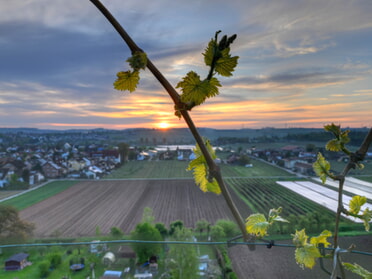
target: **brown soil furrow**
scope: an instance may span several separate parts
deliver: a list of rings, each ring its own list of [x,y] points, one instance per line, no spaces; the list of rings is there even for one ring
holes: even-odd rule
[[[177,220],[182,220],[187,227],[194,227],[197,221],[204,219],[213,224],[219,219],[232,219],[231,214],[222,196],[211,193],[203,193],[192,180],[122,180],[82,182],[55,196],[32,206],[20,213],[21,218],[36,223],[35,237],[45,237],[57,232],[62,236],[70,237],[85,236],[94,236],[97,225],[103,234],[109,234],[111,227],[118,227],[128,234],[142,218],[144,207],[152,207],[155,222],[162,222],[167,226]],[[240,202],[237,207],[247,211],[245,204]]]

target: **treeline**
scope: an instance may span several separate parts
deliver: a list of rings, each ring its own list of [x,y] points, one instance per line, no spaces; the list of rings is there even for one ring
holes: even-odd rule
[[[285,139],[293,141],[305,141],[309,142],[311,141],[322,142],[326,143],[327,142],[333,138],[333,135],[329,132],[324,132],[326,131],[322,132],[314,132],[302,134],[288,134],[285,138]],[[349,145],[358,146],[362,143],[364,139],[368,132],[369,131],[350,130],[349,134],[350,140]]]
[[[330,132],[323,131],[319,132],[299,133],[289,133],[284,136],[269,135],[265,135],[258,137],[219,137],[215,140],[213,144],[217,145],[221,145],[241,143],[258,143],[286,141],[314,142],[321,142],[325,144],[327,142],[333,138],[333,136]],[[368,131],[363,129],[364,130],[350,130],[349,137],[350,135],[350,145],[359,146],[362,142],[367,134]]]

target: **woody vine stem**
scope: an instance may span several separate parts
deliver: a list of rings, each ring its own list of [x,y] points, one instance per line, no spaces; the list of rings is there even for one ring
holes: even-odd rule
[[[243,218],[239,212],[222,177],[220,169],[216,164],[209,153],[204,141],[200,135],[189,114],[187,109],[180,109],[181,114],[193,136],[200,148],[203,155],[206,160],[209,170],[210,176],[215,178],[221,190],[221,192],[237,223],[243,235],[244,240],[248,241],[250,238],[246,230]],[[113,16],[99,0],[90,0],[107,19],[119,34],[128,46],[132,53],[139,52],[145,52],[137,46],[137,45],[124,29]],[[188,106],[181,101],[180,96],[174,88],[149,59],[147,59],[147,67],[168,93],[172,99],[176,107],[181,108],[187,107]]]

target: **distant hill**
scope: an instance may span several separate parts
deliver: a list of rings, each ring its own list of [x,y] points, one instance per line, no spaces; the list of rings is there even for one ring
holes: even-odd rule
[[[17,134],[40,135],[44,134],[53,135],[74,135],[78,134],[83,135],[94,135],[104,137],[109,140],[120,141],[131,143],[139,143],[145,145],[174,144],[194,144],[195,140],[188,128],[157,129],[141,128],[135,128],[120,130],[113,130],[101,128],[95,129],[80,129],[54,130],[31,128],[0,128],[0,134]],[[316,138],[321,141],[324,141],[324,134],[331,134],[326,132],[320,128],[273,128],[269,127],[260,129],[224,129],[198,128],[201,135],[213,141],[219,140],[223,143],[223,140],[242,139],[255,139],[259,141],[275,141],[279,139],[304,140],[310,141]],[[348,128],[360,138],[369,131],[367,128]]]

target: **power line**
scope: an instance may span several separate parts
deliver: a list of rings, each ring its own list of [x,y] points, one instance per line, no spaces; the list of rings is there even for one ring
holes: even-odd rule
[[[132,244],[130,243],[154,244],[165,245],[163,244],[172,245],[225,245],[229,247],[238,245],[242,245],[265,246],[269,249],[273,247],[286,248],[297,248],[294,244],[277,243],[273,242],[275,241],[255,242],[249,242],[239,241],[235,242],[227,241],[215,242],[211,241],[205,242],[178,241],[156,241],[134,240],[112,240],[110,241],[106,241],[74,242],[48,243],[36,243],[16,244],[12,244],[0,245],[0,249],[3,248],[29,247],[52,246],[65,246],[84,245],[111,244]],[[348,252],[352,253],[370,256],[372,256],[372,252],[359,251],[355,250],[351,250]],[[335,248],[326,247],[321,249],[333,251],[336,249]]]

